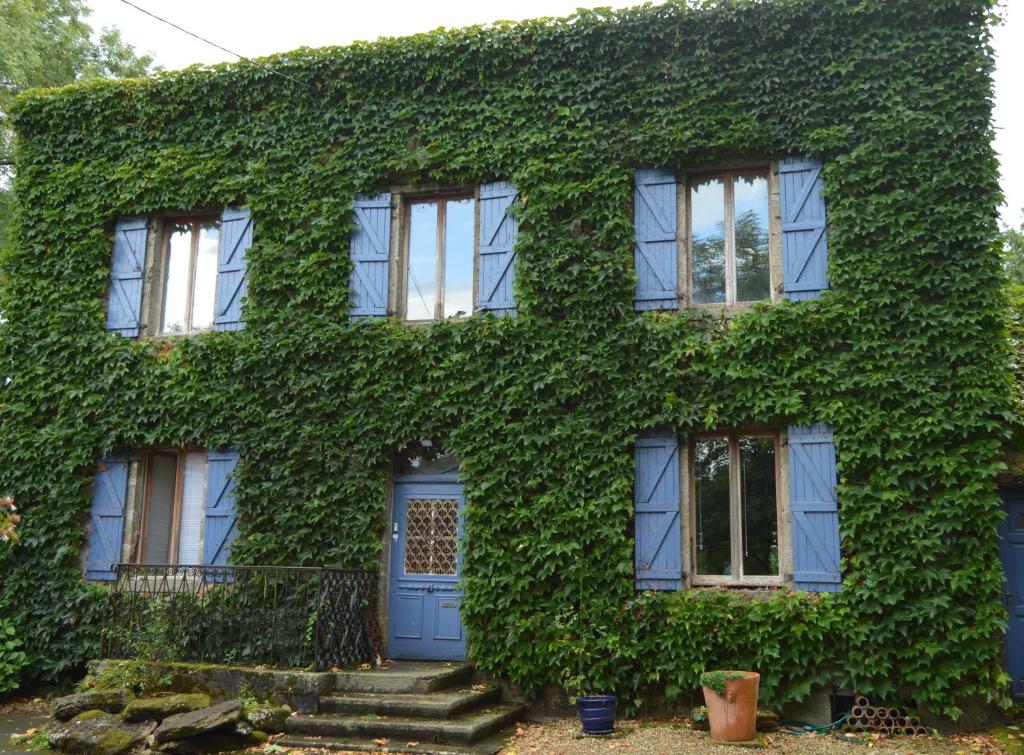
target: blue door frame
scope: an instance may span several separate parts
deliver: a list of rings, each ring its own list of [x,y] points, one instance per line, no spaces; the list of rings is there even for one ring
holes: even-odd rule
[[[1012,680],[1012,693],[1018,698],[1024,696],[1024,492],[1012,491],[1001,491],[1006,515],[999,529],[1000,543],[1000,553],[1005,572],[1004,591],[1004,603],[1009,615],[1006,642],[1008,671]]]
[[[458,661],[466,659],[466,640],[460,616],[462,594],[458,584],[462,561],[460,543],[463,529],[464,487],[454,474],[396,482],[394,487],[391,530],[392,535],[389,584],[388,654],[393,659]],[[456,526],[453,544],[450,523],[451,506],[455,508]],[[456,552],[454,570],[449,557],[453,547]],[[440,565],[429,566],[426,562],[436,556]]]

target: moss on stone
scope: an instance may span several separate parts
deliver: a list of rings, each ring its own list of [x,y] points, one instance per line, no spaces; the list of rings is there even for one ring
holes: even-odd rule
[[[96,709],[98,710],[91,710],[80,713],[72,719],[75,722],[79,722],[96,719],[97,718],[105,715],[104,711]]]
[[[114,730],[110,731],[103,735],[97,743],[95,748],[94,755],[120,755],[131,750],[136,742],[136,737],[128,732]]]

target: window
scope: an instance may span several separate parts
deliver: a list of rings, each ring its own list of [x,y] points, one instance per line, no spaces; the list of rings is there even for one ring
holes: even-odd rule
[[[146,468],[145,496],[137,560],[145,564],[197,564],[202,562],[202,533],[206,500],[207,474],[207,453],[202,451],[153,450],[149,453]]]
[[[780,578],[779,535],[779,437],[773,432],[724,432],[692,438],[690,452],[690,469],[692,513],[694,582],[721,583]]]
[[[769,182],[767,170],[759,171],[727,171],[693,176],[688,183],[690,285],[693,304],[731,304],[769,300],[771,296],[771,280],[769,206]]]
[[[403,290],[400,295],[404,319],[414,321],[434,320],[472,314],[474,298],[474,253],[475,201],[473,197],[462,195],[409,200],[405,213]]]
[[[162,264],[163,281],[160,314],[160,334],[188,334],[209,330],[213,327],[218,265],[218,251],[220,231],[220,221],[213,217],[168,220],[165,225]]]

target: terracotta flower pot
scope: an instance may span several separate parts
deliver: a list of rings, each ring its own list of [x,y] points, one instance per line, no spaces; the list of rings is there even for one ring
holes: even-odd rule
[[[726,671],[725,674],[744,674],[742,678],[725,679],[725,697],[721,696],[706,686],[702,687],[707,708],[712,739],[721,741],[732,742],[753,740],[756,736],[756,722],[759,674],[755,672],[741,671]]]

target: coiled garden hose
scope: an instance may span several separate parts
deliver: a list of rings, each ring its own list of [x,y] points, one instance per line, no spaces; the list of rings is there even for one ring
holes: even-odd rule
[[[784,728],[787,734],[799,735],[825,733],[830,733],[835,738],[840,741],[861,745],[867,744],[859,738],[853,737],[847,737],[840,734],[838,730],[848,718],[849,714],[844,712],[836,721],[823,725],[815,725],[799,721],[790,721],[780,722],[780,726]]]

